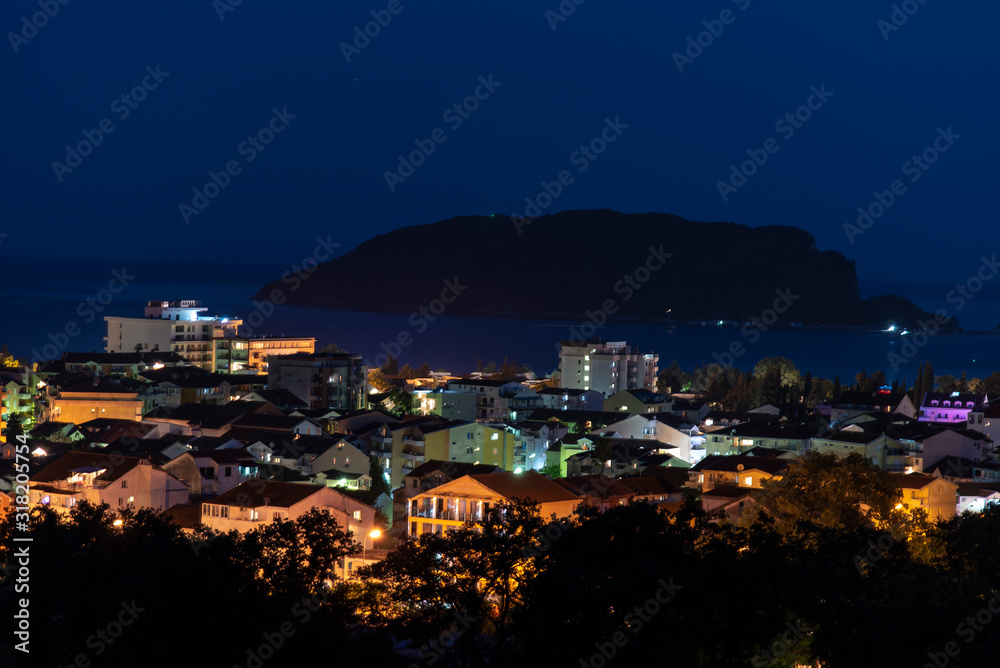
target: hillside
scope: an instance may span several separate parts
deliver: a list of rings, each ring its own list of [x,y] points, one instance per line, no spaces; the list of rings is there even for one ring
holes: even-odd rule
[[[469,216],[400,229],[376,237],[318,267],[301,285],[279,279],[263,287],[254,298],[263,300],[275,289],[281,289],[291,305],[411,313],[442,294],[447,279],[465,287],[447,309],[447,315],[479,315],[580,320],[609,300],[614,300],[615,318],[662,319],[669,308],[676,322],[720,319],[746,321],[762,315],[787,293],[794,296],[777,324],[884,327],[891,322],[912,328],[918,320],[929,316],[912,303],[895,295],[860,299],[854,262],[835,251],[819,251],[811,234],[791,226],[748,227],[740,224],[694,222],[664,213],[624,214],[608,210],[568,211],[538,218],[518,231],[509,215]]]

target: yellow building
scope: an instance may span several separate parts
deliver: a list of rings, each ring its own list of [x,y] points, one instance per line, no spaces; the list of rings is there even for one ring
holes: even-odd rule
[[[137,392],[133,392],[105,378],[96,377],[57,389],[58,395],[52,398],[47,421],[70,422],[76,424],[81,424],[97,418],[106,418],[141,421],[142,417],[143,403]]]
[[[498,503],[508,502],[516,498],[526,498],[539,502],[540,517],[545,519],[570,517],[584,498],[531,470],[519,474],[503,472],[469,475],[442,484],[411,498],[407,509],[409,522],[407,534],[412,537],[427,533],[441,534],[450,529],[456,529],[468,522],[481,522]]]
[[[901,488],[903,495],[902,503],[907,510],[911,512],[917,508],[925,509],[930,520],[947,519],[955,516],[958,502],[958,485],[942,478],[916,473],[909,474],[889,473],[890,479]]]

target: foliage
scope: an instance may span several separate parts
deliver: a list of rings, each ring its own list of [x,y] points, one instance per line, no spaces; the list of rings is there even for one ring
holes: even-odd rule
[[[331,342],[322,348],[320,352],[326,354],[348,353],[348,351],[342,348],[335,343]]]
[[[386,377],[382,370],[378,368],[373,368],[368,370],[368,383],[373,387],[380,392],[387,392],[391,390],[393,386]]]

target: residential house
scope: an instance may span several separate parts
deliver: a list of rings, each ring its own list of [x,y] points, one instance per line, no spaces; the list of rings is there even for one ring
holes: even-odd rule
[[[850,391],[842,392],[833,405],[830,414],[831,423],[841,422],[864,413],[899,413],[911,418],[916,418],[917,410],[905,392],[892,392],[888,390],[880,390],[872,392]]]
[[[603,401],[603,410],[607,412],[616,411],[631,414],[643,414],[670,411],[673,403],[665,394],[658,394],[642,388],[635,389],[623,389]]]
[[[97,418],[123,419],[137,421],[142,419],[143,402],[138,396],[138,392],[131,391],[106,378],[96,376],[85,380],[56,388],[50,396],[50,405],[45,418],[52,421],[82,423]]]
[[[554,410],[591,411],[609,410],[604,407],[605,396],[596,390],[587,390],[580,388],[543,388],[536,391],[542,402],[542,407]]]
[[[60,512],[66,513],[83,499],[95,504],[108,503],[114,510],[128,506],[165,510],[177,504],[188,503],[190,490],[186,484],[146,458],[134,457],[96,452],[68,451],[31,476],[29,484],[31,503],[50,506]]]
[[[416,495],[409,500],[408,515],[409,526],[408,535],[414,537],[426,533],[442,534],[447,530],[461,527],[467,522],[481,522],[497,504],[518,498],[534,500],[539,504],[540,514],[543,518],[569,518],[583,498],[534,471],[528,471],[518,474],[505,471],[494,473],[467,475]]]
[[[918,508],[923,509],[931,520],[946,519],[953,517],[956,513],[958,505],[958,485],[945,479],[920,473],[905,474],[895,473],[889,473],[890,480],[901,488],[903,494],[902,503],[907,510],[911,512]]]

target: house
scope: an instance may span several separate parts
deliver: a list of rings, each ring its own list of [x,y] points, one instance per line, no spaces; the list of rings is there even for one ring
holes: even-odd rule
[[[680,489],[662,477],[655,475],[642,475],[638,476],[624,476],[617,481],[631,491],[633,501],[644,501],[655,504],[676,503],[683,501],[683,494]]]
[[[872,392],[850,391],[842,392],[831,408],[831,423],[844,421],[863,413],[899,413],[911,418],[916,418],[917,410],[905,392],[893,392],[887,389]]]
[[[192,451],[165,464],[162,466],[190,484],[193,495],[214,496],[228,492],[254,476],[256,469],[252,467],[254,459],[249,453],[238,449],[225,449],[209,451]],[[188,457],[193,460],[194,473],[186,461]],[[197,474],[197,482],[194,482],[193,474]],[[189,475],[193,476],[191,480],[184,476]]]
[[[758,457],[746,455],[731,455],[727,456],[708,456],[689,470],[688,479],[690,485],[701,489],[703,494],[717,486],[726,484],[748,489],[762,489],[762,481],[777,476],[786,468],[789,462],[785,459]]]
[[[260,390],[256,390],[240,398],[246,401],[263,401],[267,402],[281,410],[309,409],[308,403],[288,390],[284,389],[264,389]]]
[[[543,423],[531,422],[518,422],[510,425],[520,443],[515,449],[514,456],[514,468],[541,470],[546,464],[546,454],[551,444],[566,435],[568,430],[566,426],[556,421],[548,421]]]
[[[663,394],[658,394],[642,388],[635,389],[623,389],[603,401],[603,410],[607,412],[616,411],[631,414],[643,414],[670,411],[674,402]]]
[[[600,511],[605,511],[615,506],[626,505],[630,502],[634,495],[632,489],[616,480],[602,474],[592,474],[556,478],[553,482],[582,498],[581,504],[597,507]]]
[[[299,483],[251,480],[202,504],[202,523],[208,527],[223,532],[234,530],[245,532],[278,520],[294,520],[314,508],[325,509],[336,519],[341,527],[354,533],[355,537],[366,537],[374,528],[375,508],[329,486]]]
[[[919,421],[946,423],[967,423],[970,415],[973,411],[981,412],[988,403],[988,399],[985,393],[947,392],[926,392],[920,407]]]
[[[142,419],[143,402],[138,396],[138,392],[131,391],[106,378],[96,376],[91,378],[56,388],[55,392],[50,395],[50,404],[45,420],[68,422],[79,424],[97,418],[123,419],[137,421]]]
[[[750,509],[754,506],[753,489],[733,484],[721,484],[708,491],[701,493],[700,498],[703,510],[718,518],[725,518],[731,522],[736,522]]]
[[[176,367],[150,368],[139,373],[139,378],[155,385],[163,394],[162,405],[170,407],[178,407],[184,404],[225,404],[240,396],[241,392],[238,388],[234,388],[228,376],[208,371],[198,366],[180,366]]]
[[[929,467],[925,468],[924,472],[937,477],[941,477],[956,483],[970,482],[991,484],[1000,482],[1000,462],[992,461],[975,461],[961,456],[946,456]]]
[[[957,484],[958,489],[957,493],[958,497],[957,513],[971,512],[975,513],[982,512],[989,505],[1000,503],[1000,484],[994,483],[990,484],[975,482],[962,482]]]
[[[187,365],[187,361],[174,351],[147,351],[143,352],[70,353],[63,353],[62,359],[66,371],[83,371],[93,375],[102,376],[116,375],[137,380],[142,372],[149,369]]]
[[[967,424],[969,429],[984,433],[990,440],[996,442],[1000,435],[1000,401],[993,405],[970,411]]]
[[[311,418],[280,414],[256,413],[245,413],[231,423],[232,428],[240,428],[267,431],[278,431],[285,432],[290,431],[296,434],[315,436],[325,435],[323,427],[317,422]]]
[[[177,504],[188,503],[190,490],[186,484],[146,458],[91,452],[70,451],[59,457],[30,477],[30,503],[50,506],[60,512],[66,513],[83,499],[95,504],[108,503],[114,510],[128,506],[165,510]]]
[[[435,415],[445,419],[459,419],[469,421],[475,421],[477,413],[477,395],[472,392],[466,392],[436,388],[418,388],[412,391],[412,404],[414,412],[423,415]]]
[[[964,428],[944,427],[925,422],[915,422],[907,425],[891,425],[884,431],[888,439],[887,448],[895,449],[907,458],[906,464],[915,472],[921,472],[949,455],[963,457],[976,461],[985,461],[993,449],[993,444],[984,433]]]
[[[675,397],[671,398],[671,406],[666,409],[686,422],[696,424],[700,423],[711,410],[707,402],[683,398]]]
[[[604,405],[605,398],[603,394],[595,390],[585,390],[581,388],[543,388],[536,391],[541,401],[541,407],[556,410],[567,410],[580,411],[595,410],[599,411],[605,410]]]
[[[670,453],[691,465],[703,458],[706,438],[700,432],[695,424],[689,423],[669,412],[662,412],[648,415],[633,415],[607,424],[602,428],[594,430],[595,434],[611,438],[648,439],[675,446],[678,451]]]
[[[534,471],[528,471],[518,474],[505,472],[465,475],[410,498],[407,513],[409,525],[407,534],[412,538],[425,533],[443,534],[447,530],[461,527],[467,522],[481,522],[491,508],[502,502],[509,502],[516,498],[530,499],[538,502],[541,518],[569,518],[583,498]]]
[[[364,448],[365,444],[359,439],[335,433],[332,437],[303,436],[296,439],[293,444],[294,451],[303,453],[293,462],[282,461],[287,465],[293,465],[306,475],[334,471],[350,476],[365,475],[369,474],[371,461]]]
[[[905,474],[895,473],[888,473],[890,478],[903,492],[902,504],[910,512],[918,508],[925,510],[930,520],[954,518],[958,505],[958,484],[949,481],[942,478],[920,473]]]
[[[733,426],[717,430],[706,435],[706,455],[741,454],[755,447],[772,448],[796,453],[801,456],[810,449],[812,439],[816,433],[815,428],[803,426],[790,425],[783,422],[764,423],[760,422],[746,422]]]
[[[372,483],[372,477],[366,473],[355,473],[345,472],[335,469],[330,469],[325,471],[319,471],[313,474],[308,479],[311,484],[322,485],[358,491],[366,491],[371,489]]]

